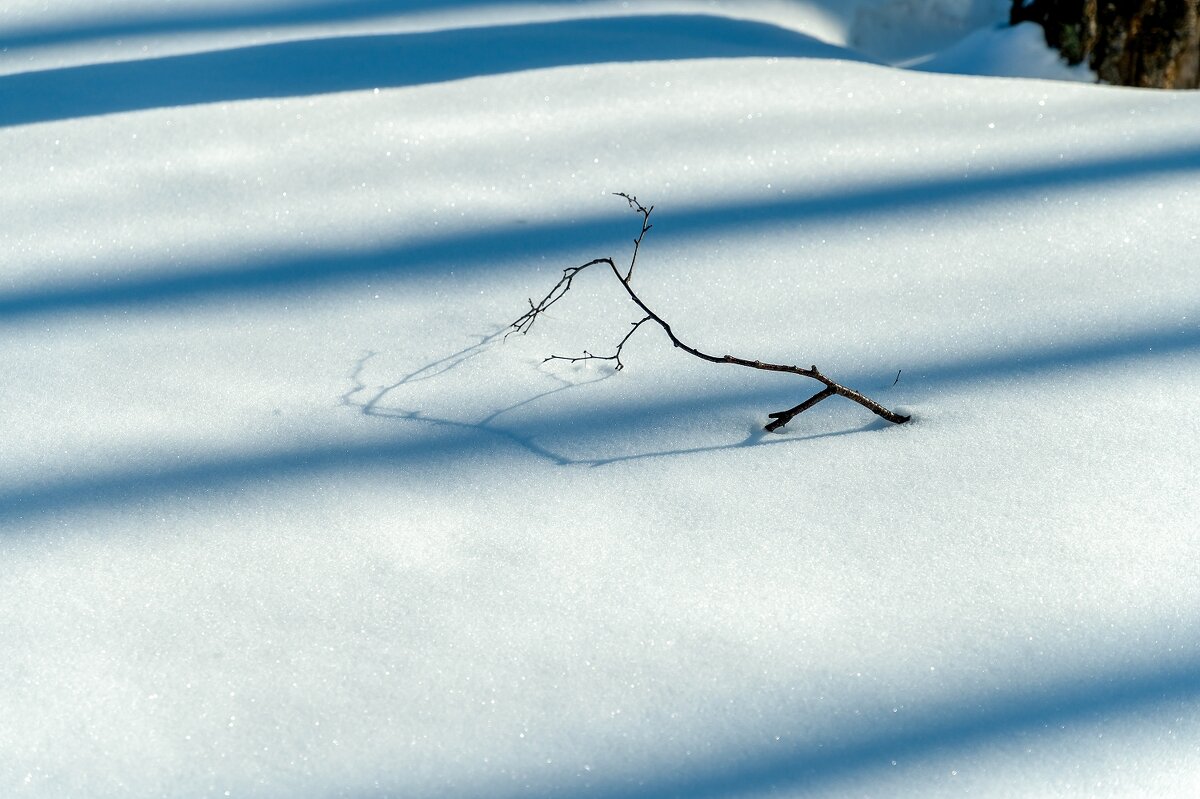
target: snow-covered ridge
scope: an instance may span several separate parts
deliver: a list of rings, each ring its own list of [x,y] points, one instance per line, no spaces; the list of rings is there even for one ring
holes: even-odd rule
[[[609,17],[451,29],[429,32],[308,39],[207,52],[38,71],[6,76],[0,85],[0,126],[160,107],[410,86],[552,67],[708,58],[761,57],[850,58],[850,53],[777,26],[716,16],[671,14]]]
[[[726,26],[734,19],[778,26],[846,50],[845,56],[901,64],[921,64],[926,69],[977,74],[1088,80],[1086,70],[1068,71],[1032,32],[1014,36],[1002,30],[1009,4],[1003,0],[649,0],[619,3],[598,0],[554,0],[532,3],[467,0],[452,3],[417,0],[361,0],[352,3],[313,1],[270,5],[179,2],[168,7],[131,0],[106,0],[76,7],[71,4],[11,6],[2,11],[0,31],[0,72],[37,70],[81,64],[134,60],[322,38],[394,34],[389,46],[411,50],[413,58],[424,56],[422,40],[398,34],[432,34],[462,27],[497,27],[558,23],[555,43],[532,38],[525,42],[527,52],[560,48],[564,40],[595,49],[590,30],[562,25],[565,21],[583,22],[618,16],[702,15],[719,17]],[[652,24],[634,41],[658,37],[666,44],[673,36]],[[710,26],[713,41],[746,37]],[[667,49],[658,58],[679,57]]]

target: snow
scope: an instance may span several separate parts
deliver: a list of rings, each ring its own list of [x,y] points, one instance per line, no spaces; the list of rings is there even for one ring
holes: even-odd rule
[[[1066,75],[1024,28],[997,30],[1004,2],[378,3],[21,2],[0,10],[0,237],[6,257],[0,275],[0,438],[0,795],[39,797],[195,796],[338,797],[1194,796],[1200,787],[1200,501],[1197,469],[1200,312],[1195,209],[1200,96],[1043,80]],[[527,336],[497,336],[570,265],[628,254],[639,224],[616,191],[656,205],[633,283],[683,340],[708,352],[810,365],[915,419],[894,427],[835,397],[767,435],[766,417],[814,393],[812,382],[696,361],[647,325],[625,347],[625,367],[540,362],[548,355],[609,351],[639,316],[608,272],[591,269]]]
[[[1096,82],[1096,76],[1086,63],[1069,66],[1059,54],[1047,47],[1042,28],[1034,23],[1023,23],[1015,26],[984,28],[972,32],[953,45],[937,53],[910,61],[905,65],[927,71],[971,75],[987,75]]]

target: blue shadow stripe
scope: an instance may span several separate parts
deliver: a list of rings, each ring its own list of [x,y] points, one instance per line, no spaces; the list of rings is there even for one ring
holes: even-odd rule
[[[209,10],[198,8],[174,8],[175,4],[162,4],[161,10],[147,8],[139,13],[120,14],[110,10],[102,16],[76,18],[64,23],[44,23],[0,33],[0,52],[11,52],[31,48],[108,39],[150,36],[162,37],[174,35],[362,21],[435,11],[479,9],[514,5],[514,0],[291,0],[285,4],[243,3],[240,7]],[[539,0],[540,5],[570,6],[579,0]]]
[[[570,442],[634,435],[666,418],[703,417],[734,407],[754,407],[760,424],[767,421],[766,413],[789,406],[812,394],[812,382],[764,375],[761,383],[747,387],[745,380],[732,380],[730,389],[644,401],[632,396],[604,406],[591,406],[582,416],[578,408],[540,413],[535,419],[514,424],[472,422],[377,408],[371,414],[385,423],[379,439],[370,441],[334,441],[269,452],[257,451],[131,466],[123,470],[20,485],[0,486],[0,525],[96,506],[118,506],[125,503],[174,496],[231,491],[263,481],[377,468],[417,468],[433,459],[455,459],[493,447],[508,454],[523,452],[557,466],[602,467],[630,460],[680,456],[744,446],[798,445],[807,439],[796,422],[789,436],[754,435],[743,441],[676,451],[633,452],[596,460],[571,456]],[[865,391],[886,404],[895,404],[916,391],[926,395],[944,387],[984,379],[1043,374],[1059,370],[1093,368],[1130,358],[1156,358],[1200,351],[1200,323],[1185,327],[1149,327],[1129,335],[1103,340],[1081,340],[1044,348],[1012,351],[996,356],[906,368],[902,389],[890,390],[892,374],[847,374],[828,369],[846,384]],[[868,433],[891,426],[869,424],[842,433]],[[876,418],[862,410],[860,422],[871,422]],[[739,367],[729,367],[724,373],[742,372]],[[586,385],[572,390],[586,393]]]
[[[603,255],[621,257],[631,237],[632,218],[625,212],[570,221],[556,221],[481,230],[395,244],[370,251],[288,254],[262,260],[208,264],[55,285],[0,291],[0,324],[43,315],[157,305],[202,299],[250,300],[278,292],[343,285],[369,277],[377,279],[489,269],[498,260],[561,258],[563,267]],[[655,226],[647,248],[670,247],[672,243],[736,231],[752,231],[776,225],[888,217],[940,208],[952,210],[1004,198],[1050,192],[1058,196],[1162,176],[1200,173],[1200,146],[1186,146],[1157,152],[1110,156],[1067,164],[1033,165],[974,176],[933,177],[806,196],[793,196],[656,211]]]
[[[29,72],[0,77],[0,127],[142,110],[231,101],[302,96],[385,87],[402,87],[561,66],[689,59],[755,57],[862,58],[800,33],[764,23],[703,15],[661,15],[599,18],[397,34],[311,39],[184,55]]]
[[[511,799],[586,797],[593,799],[717,799],[746,795],[774,795],[827,787],[838,780],[890,769],[893,762],[909,766],[913,760],[962,750],[969,747],[1009,743],[1023,735],[1041,735],[1083,723],[1113,721],[1125,714],[1143,712],[1164,704],[1186,702],[1191,710],[1200,696],[1200,662],[1193,660],[1183,663],[1110,673],[1084,673],[1051,688],[983,698],[964,697],[957,703],[916,722],[882,719],[878,733],[830,741],[819,748],[794,749],[789,753],[700,768],[674,777],[643,776],[637,786],[611,786],[570,793],[510,792]],[[1177,706],[1169,717],[1178,715]]]

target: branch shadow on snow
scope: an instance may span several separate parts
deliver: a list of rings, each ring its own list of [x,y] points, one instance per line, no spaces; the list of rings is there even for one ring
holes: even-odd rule
[[[858,427],[818,433],[798,434],[804,427],[803,417],[780,436],[763,431],[767,409],[794,403],[811,393],[809,381],[763,380],[761,388],[733,390],[703,398],[676,398],[622,408],[589,410],[586,423],[580,423],[578,413],[547,414],[543,423],[504,424],[504,415],[567,390],[586,391],[588,384],[616,377],[615,370],[578,384],[548,374],[559,385],[472,420],[454,419],[405,406],[402,392],[407,386],[439,376],[480,355],[499,340],[504,331],[499,331],[460,351],[431,362],[386,385],[371,389],[360,379],[366,364],[377,353],[368,353],[357,361],[349,376],[353,385],[341,398],[341,405],[373,418],[504,441],[557,466],[601,467],[629,461],[692,455],[752,447],[778,445],[889,429],[895,426],[877,417]],[[854,375],[848,384],[875,393],[903,396],[909,385],[926,394],[956,385],[982,380],[1037,376],[1048,372],[1099,367],[1129,358],[1164,357],[1200,350],[1200,323],[1153,326],[1105,339],[1092,338],[911,367],[899,393],[887,381],[890,375]],[[581,457],[539,442],[545,438],[556,438],[563,427],[572,427],[580,439],[596,429],[611,429],[617,435],[633,432],[639,423],[647,426],[671,413],[695,414],[697,418],[734,407],[753,404],[761,409],[745,438],[715,445],[629,453],[604,457]]]
[[[1069,734],[1076,725],[1110,722],[1200,698],[1200,660],[1098,673],[1082,664],[1080,673],[1050,686],[952,698],[922,713],[891,717],[884,711],[871,731],[851,730],[832,738],[806,740],[708,758],[706,765],[663,763],[658,771],[638,773],[633,780],[591,782],[586,788],[510,791],[499,786],[486,794],[514,799],[585,797],[596,799],[716,799],[772,790],[797,791],[835,786],[841,781],[886,774],[894,761],[904,767],[978,747],[1010,745],[1026,736]],[[271,453],[255,453],[179,466],[156,464],[116,474],[68,480],[29,491],[0,490],[0,524],[91,506],[153,501],[178,494],[192,497],[239,490],[248,482],[313,475],[332,471],[423,466],[429,459],[453,458],[488,450],[490,440],[506,457],[514,447],[563,467],[612,465],[616,460],[579,462],[528,443],[538,427],[520,429],[514,434],[450,420],[431,419],[386,405],[383,400],[415,382],[435,380],[486,354],[498,335],[489,333],[468,346],[403,375],[381,389],[368,389],[361,375],[372,354],[359,358],[347,376],[349,385],[340,402],[350,409],[393,423],[410,436],[367,443],[331,444]],[[1058,369],[1077,363],[1095,364],[1153,347],[1154,354],[1200,349],[1200,332],[1151,331],[1110,343],[1082,342],[1052,350],[1018,353],[978,364],[950,363],[926,368],[920,381],[945,384],[1037,369]],[[650,403],[598,410],[586,423],[593,429],[613,427],[620,433],[679,407]],[[683,412],[701,414],[748,399],[743,393],[696,398]],[[561,386],[488,414],[482,424],[498,425],[506,411],[568,389]],[[813,436],[793,435],[776,439],[799,445]],[[633,457],[667,457],[673,453],[640,453]],[[772,392],[754,394],[756,403]],[[410,435],[415,429],[436,435]],[[564,421],[550,416],[551,426]],[[688,449],[673,454],[688,457]]]
[[[806,35],[766,23],[715,16],[694,14],[604,17],[421,32],[316,38],[191,54],[59,68],[0,76],[0,127],[134,111],[220,102],[306,96],[360,90],[413,86],[529,70],[582,65],[713,58],[765,57],[862,59],[849,52]]]
[[[455,369],[497,343],[497,334],[489,334],[470,346],[434,361],[380,388],[368,389],[360,375],[371,354],[357,360],[347,377],[349,385],[338,404],[389,424],[370,440],[335,440],[267,451],[250,451],[181,460],[170,457],[109,472],[0,487],[0,523],[5,525],[95,507],[113,507],[181,497],[217,496],[267,482],[378,469],[419,471],[432,462],[449,463],[468,457],[510,457],[516,451],[562,468],[613,468],[632,460],[694,456],[702,453],[762,446],[799,446],[817,439],[901,429],[873,419],[861,426],[807,433],[803,416],[782,435],[764,434],[759,429],[769,409],[790,404],[811,394],[807,381],[782,380],[698,395],[692,393],[641,401],[629,396],[609,405],[589,405],[583,414],[579,408],[550,408],[525,420],[506,424],[505,415],[566,390],[586,391],[588,386],[564,383],[473,419],[458,419],[430,410],[406,406],[402,388]],[[1152,358],[1200,351],[1200,327],[1158,326],[1104,340],[1088,339],[991,356],[919,366],[907,371],[899,389],[890,389],[892,374],[846,374],[847,385],[876,392],[895,405],[915,391],[922,396],[975,380],[1027,377],[1032,374],[1101,366],[1131,357]],[[745,411],[748,432],[711,446],[628,452],[592,458],[570,452],[578,442],[634,437],[670,420],[695,418],[697,423],[717,413]]]
[[[562,451],[538,451],[537,439],[550,430],[559,440],[611,430],[619,436],[673,414],[705,415],[742,406],[758,409],[748,427],[769,409],[795,404],[807,388],[789,380],[784,387],[734,389],[639,403],[634,398],[616,407],[591,409],[584,424],[575,416],[544,414],[536,424],[504,425],[506,413],[544,398],[537,395],[481,419],[451,419],[433,409],[410,409],[398,395],[394,405],[362,399],[363,385],[346,393],[341,402],[374,416],[406,422],[394,437],[368,442],[336,442],[271,452],[235,453],[181,465],[152,463],[111,473],[21,486],[0,486],[0,521],[103,503],[117,504],[199,488],[212,492],[276,476],[413,464],[431,456],[453,458],[483,446],[518,447],[560,466],[600,466],[649,457],[679,457],[713,449],[632,452],[604,459],[579,458]],[[201,300],[250,301],[282,292],[398,276],[484,270],[499,260],[561,259],[567,263],[625,241],[629,221],[624,214],[572,221],[516,226],[405,243],[364,253],[303,255],[252,264],[213,265],[171,274],[122,275],[111,280],[0,292],[0,322],[17,322],[52,314],[172,305]],[[1200,146],[1029,167],[968,178],[939,177],[811,196],[663,211],[656,225],[655,247],[669,248],[675,241],[785,223],[889,215],[1006,195],[1090,187],[1162,174],[1200,171]],[[1176,323],[1147,326],[1127,333],[971,357],[960,361],[907,365],[901,390],[887,393],[893,406],[914,390],[927,392],[965,381],[1098,365],[1125,358],[1161,356],[1200,350],[1200,325]],[[482,352],[495,338],[481,335],[479,343],[394,382],[392,396],[408,380],[427,377]],[[780,438],[760,435],[757,429],[716,449],[793,443],[803,439],[794,431]],[[887,389],[894,375],[853,374],[838,370],[847,384],[863,390]],[[870,425],[837,433],[864,433],[875,429]]]
[[[119,274],[102,279],[0,291],[0,323],[53,314],[163,305],[200,300],[248,301],[293,290],[342,286],[366,279],[382,280],[449,272],[463,274],[490,269],[499,261],[563,259],[563,266],[576,259],[594,257],[627,240],[628,215],[606,214],[572,221],[550,221],[405,241],[371,250],[279,255],[273,259],[164,268],[162,272]],[[938,176],[801,196],[658,210],[652,247],[667,249],[677,242],[715,236],[731,230],[749,231],[779,225],[891,216],[940,208],[952,211],[963,204],[1017,196],[1039,197],[1050,190],[1059,195],[1168,174],[1182,175],[1200,172],[1200,146],[1191,145],[1152,152],[1101,157],[1065,164],[1059,161],[970,176]]]
[[[494,410],[475,420],[455,419],[390,404],[386,401],[394,394],[415,383],[437,377],[482,354],[485,349],[502,337],[504,330],[481,338],[479,343],[432,362],[387,385],[372,389],[362,382],[361,375],[366,364],[377,353],[368,353],[358,360],[349,376],[354,385],[341,398],[341,405],[355,410],[368,417],[436,429],[474,434],[506,442],[556,466],[602,467],[629,461],[706,453],[751,447],[787,444],[846,435],[885,428],[889,424],[878,419],[858,428],[796,436],[773,435],[763,430],[761,424],[754,424],[744,439],[716,445],[636,452],[604,457],[582,457],[539,442],[543,438],[560,438],[556,434],[567,426],[577,431],[576,439],[598,430],[628,427],[610,416],[608,428],[595,426],[595,408],[587,413],[588,422],[581,425],[577,414],[554,417],[544,425],[536,423],[505,424],[503,417],[518,409],[530,406],[556,394],[572,389],[585,390],[587,385],[616,377],[615,369],[581,383],[572,382],[548,373],[555,387]],[[677,400],[618,412],[612,417],[629,415],[645,419],[661,418],[667,410],[687,409],[688,403]],[[798,388],[786,395],[793,401],[804,394],[804,388]],[[740,395],[744,401],[760,398],[762,394]],[[772,393],[782,396],[783,392],[776,388]]]
[[[715,799],[745,792],[815,788],[858,775],[887,771],[891,764],[979,745],[995,744],[1064,724],[1078,724],[1151,709],[1162,703],[1192,701],[1200,695],[1200,661],[1152,671],[1078,675],[1071,683],[1002,697],[969,697],[922,718],[810,749],[795,747],[782,754],[744,756],[697,770],[663,768],[665,775],[641,774],[639,785],[600,785],[574,792],[513,793],[509,796],[586,796],[601,799],[665,799],[677,796]],[[18,488],[0,487],[0,522],[7,523],[35,515],[64,512],[95,504],[116,505],[180,493],[215,493],[277,476],[302,476],[340,470],[412,465],[431,456],[452,458],[479,449],[482,436],[503,447],[516,447],[561,466],[606,466],[625,459],[574,460],[557,452],[537,450],[536,428],[502,428],[504,414],[570,388],[564,385],[493,412],[479,423],[464,423],[389,406],[383,396],[360,399],[366,388],[358,378],[366,359],[358,361],[342,403],[367,415],[402,423],[404,437],[366,443],[332,443],[277,452],[244,453],[181,465],[149,464],[115,473]],[[263,264],[21,292],[0,295],[0,320],[131,305],[153,305],[200,297],[244,298],[278,290],[334,284],[364,276],[453,267],[484,268],[489,254],[522,255],[531,241],[550,242],[552,252],[566,253],[624,240],[624,217],[513,230],[408,244],[368,254],[289,258]],[[1200,171],[1200,147],[1097,161],[1063,167],[1032,168],[962,180],[938,179],[760,204],[661,212],[655,240],[668,247],[671,238],[737,226],[893,212],[1052,187],[1084,186],[1171,172]],[[1083,341],[906,369],[904,386],[915,383],[934,389],[977,379],[1097,365],[1132,356],[1152,357],[1200,350],[1200,328],[1154,327],[1111,339]],[[483,353],[495,336],[481,336],[480,342],[395,380],[388,396],[416,380],[432,379]],[[700,413],[753,401],[766,407],[794,393],[775,389],[759,392],[733,392],[694,399],[683,411]],[[634,426],[680,405],[630,405],[598,413],[590,425]],[[793,434],[700,449],[629,454],[628,458],[685,456],[715,449],[801,442],[811,437]],[[156,31],[148,21],[139,31],[98,24],[89,32],[59,32],[59,42],[86,36]],[[379,2],[359,4],[384,10],[421,3]],[[5,89],[0,87],[0,124],[16,124],[4,108]],[[848,376],[851,385],[862,385],[884,376]],[[313,6],[313,14],[336,14],[333,3]],[[871,426],[823,435],[842,435],[875,429]],[[464,0],[480,6],[492,0]],[[408,434],[419,425],[423,435]]]
[[[806,440],[870,430],[875,426],[812,435],[762,436],[758,431],[724,445],[695,449],[633,453],[609,458],[575,457],[562,448],[541,445],[542,438],[562,443],[635,433],[666,418],[693,414],[698,420],[714,410],[771,398],[771,392],[735,392],[715,397],[690,396],[641,402],[633,399],[609,406],[591,406],[581,416],[576,409],[546,412],[532,421],[505,425],[503,415],[580,385],[557,380],[557,386],[471,420],[456,419],[381,401],[398,389],[452,371],[496,343],[499,334],[490,334],[468,348],[436,360],[372,393],[361,381],[360,374],[372,352],[361,357],[347,376],[350,385],[338,404],[392,425],[369,440],[337,440],[265,451],[252,451],[179,460],[171,457],[104,473],[95,473],[17,486],[0,486],[0,523],[14,533],[13,523],[90,508],[119,507],[180,497],[203,498],[243,490],[261,483],[381,469],[418,471],[433,463],[452,463],[470,455],[508,457],[519,451],[558,467],[599,467],[636,459],[666,457],[769,444],[797,444]],[[775,400],[794,399],[797,393],[774,390]]]
[[[853,729],[828,740],[814,739],[710,758],[703,768],[690,763],[663,763],[658,771],[638,774],[635,781],[592,782],[586,788],[487,793],[515,798],[587,796],[596,799],[665,799],[682,796],[712,799],[776,790],[797,791],[835,786],[841,781],[886,774],[893,764],[921,767],[921,761],[982,747],[1010,745],[1026,736],[1055,735],[1076,725],[1107,723],[1200,699],[1200,662],[1194,661],[1098,674],[1082,664],[1080,673],[1051,686],[972,697],[949,697],[943,705],[918,714],[890,718],[886,712],[869,732]],[[401,408],[403,389],[418,382],[437,379],[486,354],[499,338],[494,332],[373,390],[365,384],[362,373],[374,354],[363,355],[351,368],[341,405],[391,424],[407,436],[362,443],[333,443],[270,453],[254,453],[179,466],[153,465],[104,476],[73,479],[28,490],[0,490],[0,524],[91,506],[162,500],[173,495],[202,496],[239,489],[252,482],[346,470],[420,468],[428,462],[494,451],[506,458],[515,448],[559,467],[614,467],[626,458],[576,459],[537,444],[543,422],[504,428],[505,414],[576,386],[564,383],[467,423]],[[929,365],[913,379],[929,389],[979,379],[1102,364],[1135,355],[1154,356],[1200,350],[1200,329],[1153,328],[1107,341],[1081,341],[984,359]],[[694,413],[698,416],[748,401],[772,403],[791,393],[775,389],[758,392],[731,392],[686,400],[625,405],[588,412],[582,434],[613,428],[618,436],[667,414]],[[629,454],[629,458],[686,457],[698,452],[766,444],[749,439],[722,446]],[[874,426],[823,434],[768,437],[768,441],[798,445],[823,435],[846,435],[878,428]],[[550,428],[581,425],[574,411],[568,420],[550,410],[543,424]],[[872,376],[858,375],[854,382],[861,384]]]

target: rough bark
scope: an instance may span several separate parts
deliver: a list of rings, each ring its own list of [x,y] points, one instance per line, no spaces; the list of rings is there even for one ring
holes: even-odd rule
[[[1031,0],[1014,0],[1010,15],[1011,23],[1031,21],[1042,25],[1048,44],[1059,50],[1070,64],[1088,63],[1103,83],[1148,88],[1185,89],[1200,88],[1200,0]]]

